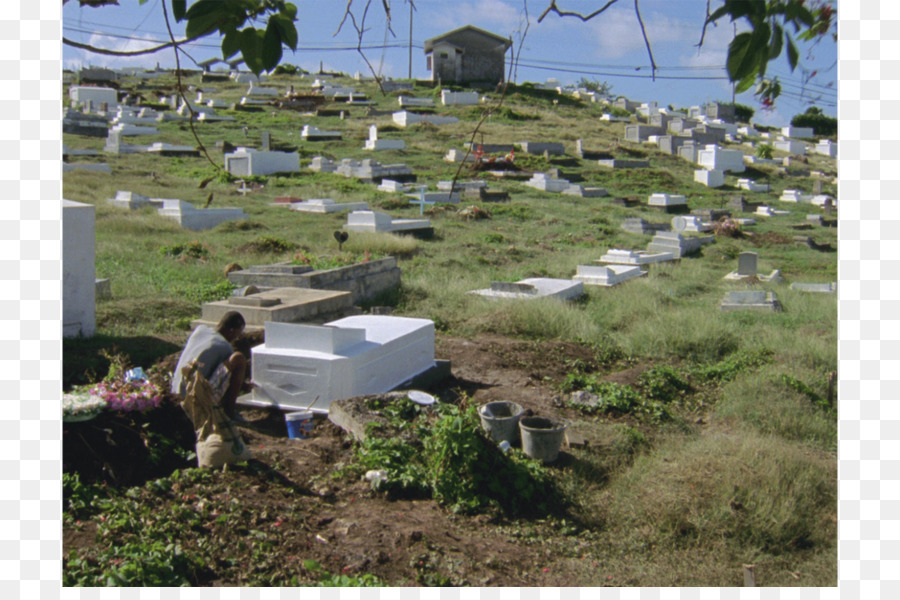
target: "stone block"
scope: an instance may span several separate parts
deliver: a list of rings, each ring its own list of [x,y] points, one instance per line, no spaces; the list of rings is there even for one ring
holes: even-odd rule
[[[711,188],[715,188],[722,187],[725,183],[725,173],[723,170],[713,169],[700,169],[694,171],[694,181]]]
[[[63,304],[62,327],[63,337],[94,336],[96,325],[96,312],[95,303],[97,286],[95,272],[95,209],[93,205],[76,202],[64,199],[62,209],[62,284]]]
[[[602,286],[607,287],[616,285],[625,281],[645,275],[647,272],[641,270],[639,266],[617,264],[605,266],[579,265],[578,264],[574,280],[583,282],[586,285]]]
[[[565,300],[574,299],[583,295],[583,283],[570,280],[543,278],[528,278],[512,284],[505,284],[501,282],[493,282],[491,288],[471,291],[469,293],[491,298],[522,299],[549,297]]]

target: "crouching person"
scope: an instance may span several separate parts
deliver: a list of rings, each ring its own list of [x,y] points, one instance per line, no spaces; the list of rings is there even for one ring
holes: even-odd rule
[[[215,329],[205,325],[198,325],[187,341],[176,366],[171,385],[171,392],[185,398],[188,382],[183,370],[194,363],[198,371],[211,385],[216,402],[220,405],[229,419],[240,424],[247,423],[236,411],[236,402],[239,394],[244,387],[247,361],[243,354],[234,350],[232,342],[240,336],[245,326],[245,319],[238,311],[228,311],[223,315]]]

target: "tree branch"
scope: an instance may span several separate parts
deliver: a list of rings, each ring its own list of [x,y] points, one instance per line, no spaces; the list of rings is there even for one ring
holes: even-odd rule
[[[651,63],[651,72],[652,80],[655,81],[655,72],[657,68],[647,35],[640,11],[639,6],[639,0],[634,0],[635,11],[641,28],[642,33]]]
[[[548,13],[553,12],[562,17],[569,16],[573,16],[578,18],[585,22],[592,19],[605,11],[619,0],[610,0],[601,8],[588,15],[583,15],[579,13],[570,11],[562,11],[557,7],[556,0],[552,0],[550,4],[536,21],[540,23]]]
[[[123,51],[111,50],[73,41],[63,37],[62,42],[67,45],[99,54],[118,56],[134,56],[154,53],[164,49],[195,40],[202,36],[185,39],[178,41],[173,41],[150,48],[141,50]]]

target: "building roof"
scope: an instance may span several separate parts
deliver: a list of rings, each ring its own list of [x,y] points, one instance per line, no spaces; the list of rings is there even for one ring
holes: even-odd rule
[[[512,40],[473,26],[467,25],[424,41],[424,50],[425,54],[432,52],[434,45],[441,42],[450,44],[468,51],[493,51],[502,46],[504,53],[512,44]]]

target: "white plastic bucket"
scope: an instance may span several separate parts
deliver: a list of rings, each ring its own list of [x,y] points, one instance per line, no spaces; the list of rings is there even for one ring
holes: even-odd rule
[[[312,411],[299,411],[285,414],[285,420],[289,439],[307,439],[312,431],[314,426],[313,414]]]

